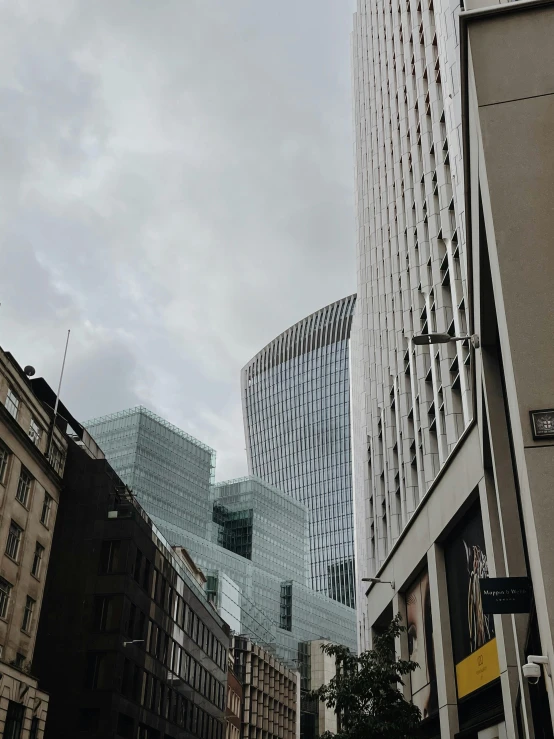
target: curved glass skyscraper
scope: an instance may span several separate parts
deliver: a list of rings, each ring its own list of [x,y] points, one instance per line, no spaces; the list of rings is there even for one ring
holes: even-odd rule
[[[249,471],[280,489],[306,505],[309,511],[310,572],[311,587],[352,608],[355,604],[350,427],[350,334],[356,296],[352,295],[323,308],[294,325],[266,346],[243,368],[241,377],[244,419]]]

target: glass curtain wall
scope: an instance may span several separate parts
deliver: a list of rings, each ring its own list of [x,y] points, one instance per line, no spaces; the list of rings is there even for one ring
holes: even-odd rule
[[[312,588],[350,607],[355,605],[350,429],[350,332],[356,297],[351,296],[326,307],[290,328],[267,346],[248,363],[242,372],[243,407],[249,471],[306,505],[309,511],[310,583]]]
[[[132,489],[138,500],[158,526],[174,525],[200,536],[205,536],[208,524],[212,516],[212,504],[210,498],[210,486],[213,481],[215,469],[215,451],[144,407],[138,407],[86,422],[85,426],[104,452],[114,470]]]

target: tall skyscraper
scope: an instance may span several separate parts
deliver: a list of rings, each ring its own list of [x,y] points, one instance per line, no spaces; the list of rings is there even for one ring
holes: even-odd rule
[[[353,350],[354,464],[356,515],[360,525],[367,523],[367,536],[358,536],[359,579],[375,572],[387,556],[471,419],[470,348],[467,342],[417,347],[409,341],[416,334],[438,331],[460,336],[467,332],[468,291],[467,286],[465,216],[462,161],[458,23],[459,3],[447,0],[358,0],[353,39],[354,104],[356,147],[358,298],[352,337]]]
[[[310,581],[312,588],[350,607],[355,604],[350,427],[350,333],[356,297],[352,295],[325,307],[294,325],[267,345],[243,368],[241,376],[244,418],[249,472],[267,481],[307,506],[309,513]]]
[[[455,736],[527,737],[553,734],[554,694],[548,666],[534,686],[527,683],[525,662],[552,663],[554,615],[551,481],[554,468],[554,439],[551,283],[554,279],[552,130],[554,126],[554,4],[464,0],[461,6],[448,0],[358,0],[353,42],[358,210],[358,299],[352,334],[352,388],[357,576],[376,578],[358,590],[359,646],[371,646],[375,632],[400,611],[408,628],[398,641],[399,653],[418,663],[402,691],[422,712],[424,736],[446,739]]]

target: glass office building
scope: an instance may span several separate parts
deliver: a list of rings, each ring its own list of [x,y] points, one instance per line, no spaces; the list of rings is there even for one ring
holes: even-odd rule
[[[265,480],[307,506],[309,513],[309,581],[312,588],[350,607],[355,605],[352,485],[350,436],[350,333],[356,297],[352,295],[327,306],[294,325],[265,347],[243,368],[241,377],[246,443],[250,473]]]
[[[216,538],[217,543],[255,562],[258,567],[283,579],[292,579],[302,584],[307,585],[308,548],[307,543],[307,512],[305,506],[260,480],[252,477],[218,484],[212,489],[215,496],[213,518],[217,525]]]
[[[299,644],[321,637],[356,649],[355,611],[308,587],[308,511],[305,505],[262,480],[252,477],[213,485],[215,453],[208,447],[144,408],[136,408],[87,422],[86,426],[104,452],[113,468],[130,488],[169,543],[184,546],[208,578],[206,592],[225,620],[259,644],[274,651],[278,657],[294,667],[299,657]]]
[[[85,425],[104,452],[112,467],[131,489],[157,526],[163,529],[166,524],[174,525],[201,536],[205,536],[207,523],[211,518],[210,486],[213,482],[215,470],[215,452],[209,447],[145,408],[138,407],[89,421]]]

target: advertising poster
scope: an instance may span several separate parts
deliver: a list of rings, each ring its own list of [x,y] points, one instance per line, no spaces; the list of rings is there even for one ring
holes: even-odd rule
[[[448,589],[453,654],[456,670],[458,698],[462,698],[500,676],[493,617],[483,613],[479,580],[489,576],[480,509],[475,509],[466,517],[462,523],[451,535],[445,548],[445,559]]]
[[[412,701],[421,711],[422,719],[427,718],[437,712],[438,705],[431,608],[428,571],[424,571],[407,593],[406,601],[407,611],[407,627],[409,654],[410,660],[420,665],[411,675],[411,683]]]

